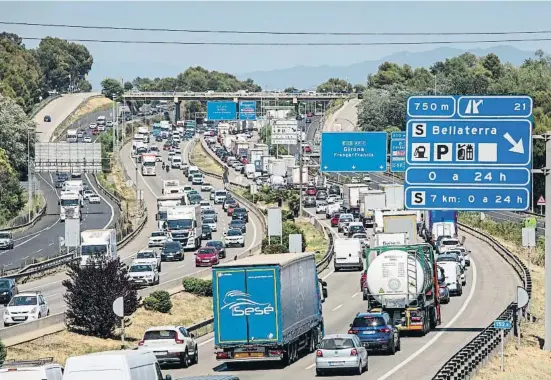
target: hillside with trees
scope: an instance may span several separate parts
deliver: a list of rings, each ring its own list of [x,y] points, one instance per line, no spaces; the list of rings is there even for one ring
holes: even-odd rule
[[[359,125],[363,131],[385,131],[404,130],[406,123],[406,101],[409,96],[427,94],[478,95],[528,95],[534,98],[534,134],[543,132],[551,128],[551,57],[539,50],[533,58],[528,59],[518,67],[508,63],[502,63],[497,55],[491,54],[480,57],[467,53],[442,61],[436,62],[428,68],[419,68],[413,69],[409,66],[386,62],[380,65],[378,72],[368,77],[364,98],[359,107]],[[540,168],[544,166],[545,154],[543,142],[535,141],[533,167]],[[536,197],[544,193],[543,176],[535,175],[534,192]]]
[[[90,83],[86,81],[86,76],[92,67],[93,59],[89,51],[85,46],[57,38],[47,37],[42,40],[36,49],[27,49],[18,35],[10,33],[0,33],[0,94],[13,99],[28,113],[39,100],[48,96],[48,91],[67,92],[72,85],[73,90],[89,91],[91,87]]]

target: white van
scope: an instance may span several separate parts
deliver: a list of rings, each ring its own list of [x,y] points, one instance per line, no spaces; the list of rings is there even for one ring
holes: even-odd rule
[[[451,294],[461,296],[462,294],[461,268],[459,263],[451,261],[441,261],[443,262],[438,262],[438,266],[444,270],[445,282]]]
[[[120,351],[108,351],[73,357],[69,357],[66,362],[63,380],[89,380],[93,379],[114,380],[171,380],[170,374],[163,378],[159,364],[154,354],[150,351],[126,350]]]
[[[171,168],[174,169],[181,169],[182,159],[182,157],[178,155],[174,155],[172,158],[171,163]]]
[[[352,268],[360,271],[363,270],[362,247],[360,239],[346,239],[340,238],[334,240],[334,270],[337,272],[344,268],[345,269]]]
[[[63,372],[63,367],[59,364],[53,362],[53,358],[42,359],[21,361],[5,361],[0,369],[0,379],[5,380],[62,380]]]

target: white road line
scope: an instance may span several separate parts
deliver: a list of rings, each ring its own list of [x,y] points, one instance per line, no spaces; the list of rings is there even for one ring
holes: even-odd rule
[[[105,229],[112,223],[115,215],[114,209],[110,202],[108,202],[106,198],[102,196],[100,192],[96,189],[88,176],[87,172],[85,175],[89,185],[91,186],[94,191],[110,208],[111,212],[111,216],[109,220],[105,226],[102,228]]]
[[[322,280],[325,280],[334,273],[334,270],[331,270],[328,274],[323,277],[322,276]]]
[[[359,292],[354,293],[351,297],[351,298],[355,298],[358,294],[359,296]]]
[[[38,253],[44,250],[42,248],[38,250],[35,252]]]
[[[309,366],[304,369],[309,370],[316,366],[316,364],[314,363]]]
[[[342,307],[343,305],[344,304],[340,304],[331,310],[332,312],[336,311]]]
[[[214,339],[215,338],[211,338],[207,340],[203,342],[202,342],[199,344],[198,345],[199,347],[204,345],[208,343],[213,341]]]
[[[444,333],[443,331],[438,333],[429,341],[418,350],[393,368],[382,376],[376,380],[386,380],[413,360],[436,342]],[[458,320],[461,315],[467,308],[474,295],[476,287],[477,279],[477,271],[475,263],[471,257],[472,268],[473,270],[473,283],[468,296],[466,300],[460,309],[455,316],[451,319],[449,323],[441,328],[449,328]]]

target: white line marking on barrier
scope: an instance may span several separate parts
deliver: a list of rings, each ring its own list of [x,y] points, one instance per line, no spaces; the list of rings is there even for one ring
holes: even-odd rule
[[[413,360],[431,346],[442,336],[444,332],[439,332],[429,341],[418,350],[411,355],[382,376],[376,380],[386,380]],[[477,279],[477,269],[474,260],[471,258],[472,267],[473,271],[473,283],[468,296],[466,300],[460,309],[452,319],[442,328],[449,328],[459,319],[461,315],[467,308],[474,295],[476,287]]]

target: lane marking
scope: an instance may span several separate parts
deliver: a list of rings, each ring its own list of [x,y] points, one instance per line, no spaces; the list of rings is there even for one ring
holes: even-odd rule
[[[355,298],[358,294],[359,296],[359,292],[354,293],[351,297],[351,298]]]
[[[309,370],[316,366],[316,363],[312,364],[304,369]]]
[[[198,344],[198,347],[202,346],[210,342],[214,341],[214,338],[209,338],[209,339],[203,342]]]
[[[85,176],[89,185],[91,186],[94,191],[109,207],[111,211],[111,216],[109,220],[105,226],[102,228],[105,229],[112,223],[115,214],[114,207],[107,200],[94,186],[87,173],[86,172]],[[88,207],[88,205],[85,206]],[[83,220],[84,222],[84,217]]]
[[[38,250],[35,252],[38,253],[44,250],[42,248]]]
[[[328,274],[323,277],[322,276],[322,280],[325,280],[334,273],[336,272],[333,270],[331,270]]]
[[[418,350],[411,355],[406,359],[389,371],[376,380],[386,380],[413,360],[436,342],[444,333],[444,331],[438,333],[429,341]],[[477,270],[476,265],[473,259],[471,258],[472,267],[473,271],[473,283],[468,296],[466,300],[460,309],[454,317],[443,327],[439,327],[445,329],[450,327],[458,320],[462,313],[466,310],[474,295],[476,287],[477,279]]]
[[[336,311],[342,307],[343,305],[344,304],[340,304],[331,310],[332,312]]]

